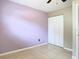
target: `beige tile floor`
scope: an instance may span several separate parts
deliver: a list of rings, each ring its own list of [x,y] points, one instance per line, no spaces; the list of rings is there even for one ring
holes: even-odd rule
[[[27,50],[15,53],[3,56],[0,57],[0,59],[73,59],[71,58],[72,54],[72,53],[66,50],[65,50],[62,48],[49,44],[47,45],[46,45],[34,48]]]

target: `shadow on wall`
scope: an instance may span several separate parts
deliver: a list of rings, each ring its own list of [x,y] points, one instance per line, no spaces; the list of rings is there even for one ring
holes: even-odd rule
[[[48,29],[47,31],[48,27],[48,17],[47,13],[33,9],[29,7],[25,6],[24,6],[17,4],[7,1],[4,0],[1,8],[2,12],[1,17],[2,15],[2,19],[0,20],[2,24],[1,23],[0,30],[0,53],[2,53],[10,51],[17,49],[24,48],[35,45],[43,43],[47,43],[48,35]],[[38,41],[39,37],[41,39],[40,42]]]

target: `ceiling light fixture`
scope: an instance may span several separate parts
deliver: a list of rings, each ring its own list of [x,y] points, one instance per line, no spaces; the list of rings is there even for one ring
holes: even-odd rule
[[[47,3],[49,3],[53,0],[48,0]]]
[[[62,0],[62,2],[66,2],[68,0]]]

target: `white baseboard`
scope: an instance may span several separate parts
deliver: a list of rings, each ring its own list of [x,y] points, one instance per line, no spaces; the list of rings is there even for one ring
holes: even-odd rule
[[[43,44],[36,45],[31,47],[20,49],[13,51],[8,52],[0,54],[0,56],[2,56],[14,53],[26,50],[37,47],[42,46],[47,44],[49,43],[41,43]]]
[[[66,48],[64,46],[64,49],[72,52],[72,49]]]

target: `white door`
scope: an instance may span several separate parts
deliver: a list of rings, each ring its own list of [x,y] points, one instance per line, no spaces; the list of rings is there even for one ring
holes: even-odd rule
[[[48,19],[48,43],[53,44],[58,46],[63,47],[64,44],[62,43],[64,43],[63,38],[64,35],[63,34],[64,26],[63,28],[64,23],[63,25],[64,22],[63,19],[64,21],[63,16],[64,15],[59,15],[61,16],[52,17]]]

